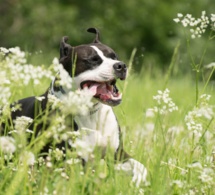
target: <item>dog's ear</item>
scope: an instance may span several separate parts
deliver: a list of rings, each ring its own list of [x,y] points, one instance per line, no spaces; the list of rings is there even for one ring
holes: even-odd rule
[[[96,34],[96,36],[93,42],[94,43],[100,43],[100,34],[98,29],[94,28],[88,28],[87,30],[88,32]]]
[[[72,46],[67,43],[68,39],[68,37],[66,36],[64,36],[61,41],[60,44],[60,59],[64,57],[66,57],[70,55],[70,53],[69,52],[72,47]]]
[[[68,39],[68,37],[66,36],[64,36],[61,41],[60,44],[60,59],[59,61],[64,67],[71,76],[72,62],[72,53],[73,47],[67,43]]]

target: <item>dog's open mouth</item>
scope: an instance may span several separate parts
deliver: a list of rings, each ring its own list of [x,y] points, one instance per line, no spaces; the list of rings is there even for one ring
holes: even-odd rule
[[[107,82],[85,81],[81,83],[81,87],[82,89],[87,88],[94,97],[99,100],[103,103],[113,106],[120,104],[122,95],[118,90],[115,84],[116,84],[116,80],[115,79]]]

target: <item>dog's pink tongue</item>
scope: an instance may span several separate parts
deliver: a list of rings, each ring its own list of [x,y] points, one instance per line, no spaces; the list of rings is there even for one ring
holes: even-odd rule
[[[100,95],[100,99],[106,100],[111,98],[111,93],[107,87],[108,86],[104,83],[105,84],[100,84],[97,88],[97,95]]]
[[[100,84],[96,83],[92,85],[89,87],[89,89],[93,96],[95,96],[97,93],[97,89],[99,85]]]
[[[107,91],[107,87],[105,83],[95,83],[89,87],[89,89],[93,96],[99,95],[103,95],[101,96],[105,99],[109,98],[110,95],[108,89]]]

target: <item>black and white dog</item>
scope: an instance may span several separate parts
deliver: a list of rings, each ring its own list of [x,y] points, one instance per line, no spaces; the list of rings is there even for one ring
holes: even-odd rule
[[[130,157],[123,149],[120,129],[114,113],[111,107],[120,104],[121,100],[121,95],[116,86],[117,79],[126,80],[127,69],[125,63],[119,60],[115,52],[109,47],[101,43],[99,39],[99,34],[98,30],[94,28],[90,28],[87,32],[95,33],[96,37],[91,44],[86,44],[73,47],[67,43],[68,37],[63,37],[60,46],[60,62],[64,68],[74,79],[74,84],[77,89],[82,89],[86,88],[92,92],[94,96],[93,100],[94,104],[92,110],[90,110],[88,115],[81,116],[81,115],[74,116],[74,131],[88,131],[85,135],[80,138],[85,143],[92,148],[97,147],[101,147],[103,152],[107,146],[111,147],[115,152],[115,160],[118,162],[122,162],[116,165],[116,169],[124,170],[124,171],[133,173],[133,180],[138,185],[146,180],[147,171],[144,165]],[[50,88],[43,96],[45,97],[39,105],[35,97],[30,97],[17,101],[21,105],[21,109],[14,112],[12,112],[12,120],[19,116],[27,116],[34,119],[38,116],[35,115],[35,110],[45,110],[47,107],[47,103],[48,95],[50,92],[58,98],[62,95],[69,92],[61,86],[55,86],[55,81],[53,81]],[[87,156],[81,156],[85,162],[89,160]],[[75,70],[74,75],[72,75],[72,70]],[[38,126],[38,131],[40,131],[41,126]],[[74,63],[76,67],[73,69]]]

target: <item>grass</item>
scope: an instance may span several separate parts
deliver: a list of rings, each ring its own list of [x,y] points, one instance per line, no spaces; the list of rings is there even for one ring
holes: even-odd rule
[[[114,109],[122,129],[125,149],[136,159],[143,163],[148,170],[148,185],[142,184],[138,189],[131,181],[132,177],[122,172],[115,171],[111,150],[104,161],[100,161],[98,153],[94,152],[94,163],[89,165],[84,169],[80,162],[76,162],[76,152],[68,152],[66,160],[63,160],[61,151],[53,149],[46,159],[40,158],[36,150],[32,149],[25,145],[21,147],[16,145],[17,149],[11,158],[1,150],[0,157],[0,189],[1,193],[10,195],[15,194],[31,195],[32,194],[67,194],[124,194],[128,195],[139,194],[161,195],[172,194],[215,194],[214,147],[215,142],[214,135],[214,99],[215,93],[213,89],[213,83],[208,83],[206,89],[203,93],[204,82],[198,81],[199,98],[204,93],[212,95],[211,102],[203,100],[196,106],[196,82],[191,76],[185,75],[181,78],[168,77],[168,84],[166,85],[165,75],[151,76],[148,71],[137,74],[131,73],[127,81],[126,89],[125,82],[118,82],[121,91],[124,91],[122,104]],[[20,80],[20,85],[11,82],[10,85],[2,84],[2,86],[7,87],[14,92],[9,101],[12,102],[17,99],[31,95],[39,95],[49,87],[50,78],[43,77],[40,84],[36,86],[30,81],[25,87]],[[159,89],[163,91],[166,87],[170,90],[170,96],[178,107],[178,111],[168,112],[165,114],[156,113],[152,116],[148,116],[147,110],[156,106],[167,106],[165,102],[160,105],[153,98]],[[200,124],[203,130],[196,132],[196,129],[189,130],[187,125],[190,121],[184,119],[190,113],[202,113],[201,117],[196,115],[192,119],[193,124]],[[29,154],[34,154],[34,165],[29,165]],[[212,111],[212,118],[206,118],[211,109]],[[3,69],[0,71],[8,71],[2,62]],[[13,79],[9,72],[7,72],[9,79]],[[19,136],[14,138],[18,143]]]

